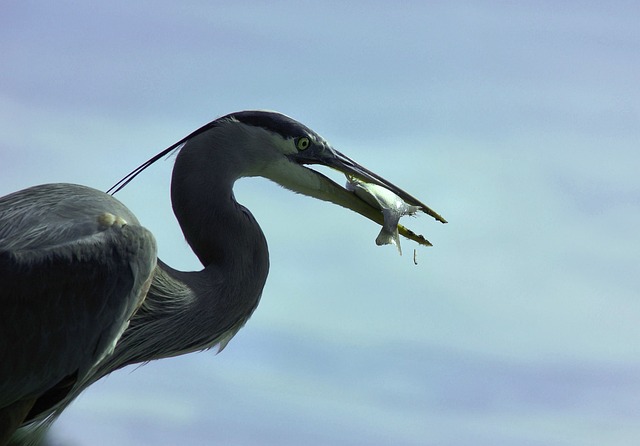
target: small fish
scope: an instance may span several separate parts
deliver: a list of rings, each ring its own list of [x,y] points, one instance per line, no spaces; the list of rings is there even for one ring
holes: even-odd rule
[[[402,252],[399,238],[398,225],[400,218],[406,215],[414,215],[420,208],[416,206],[409,205],[394,193],[379,185],[367,183],[351,176],[347,176],[346,189],[352,191],[362,199],[371,205],[381,210],[384,218],[384,224],[376,240],[376,245],[395,244],[401,256]]]

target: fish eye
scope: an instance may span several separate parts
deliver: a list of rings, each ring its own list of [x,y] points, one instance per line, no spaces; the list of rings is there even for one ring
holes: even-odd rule
[[[305,137],[298,137],[296,141],[296,146],[299,151],[301,151],[305,150],[310,146],[310,142],[309,138]]]

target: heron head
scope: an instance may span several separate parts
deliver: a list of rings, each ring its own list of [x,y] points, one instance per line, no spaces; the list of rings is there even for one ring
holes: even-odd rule
[[[360,194],[341,186],[331,179],[309,166],[315,165],[326,166],[339,172],[350,178],[354,178],[365,183],[379,186],[393,193],[407,204],[433,217],[443,223],[447,223],[441,216],[419,200],[379,175],[367,169],[333,148],[326,140],[304,125],[285,115],[269,111],[244,111],[221,117],[242,127],[250,135],[251,146],[261,151],[261,156],[251,157],[260,161],[252,163],[244,175],[266,177],[293,191],[336,204],[356,212],[381,225],[385,224],[383,211]],[[423,245],[430,245],[427,239],[398,224],[399,233]]]

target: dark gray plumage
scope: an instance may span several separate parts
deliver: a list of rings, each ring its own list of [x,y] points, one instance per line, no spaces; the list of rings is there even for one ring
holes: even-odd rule
[[[236,179],[247,176],[265,176],[294,191],[339,204],[382,224],[382,212],[305,165],[322,164],[384,187],[444,223],[444,219],[410,195],[334,150],[324,139],[295,120],[274,112],[250,111],[226,115],[201,128],[142,165],[123,181],[123,185],[166,153],[180,148],[173,173],[171,194],[173,209],[189,244],[205,268],[198,272],[180,272],[157,259],[155,240],[128,209],[112,196],[81,185],[52,184],[33,187],[0,198],[0,419],[0,446],[13,435],[13,442],[32,443],[69,402],[91,383],[122,366],[219,346],[223,348],[248,319],[258,304],[267,276],[269,263],[266,239],[251,213],[235,201],[232,188]],[[428,241],[401,226],[401,234],[426,245]]]

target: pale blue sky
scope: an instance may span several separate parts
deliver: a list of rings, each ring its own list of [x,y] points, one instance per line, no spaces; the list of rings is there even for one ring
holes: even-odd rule
[[[640,439],[640,179],[640,51],[639,8],[635,2],[263,2],[79,2],[9,1],[0,6],[0,133],[0,194],[43,182],[77,182],[105,189],[143,161],[206,122],[232,111],[250,108],[272,108],[297,118],[332,142],[336,148],[422,199],[451,222],[444,226],[426,217],[404,223],[431,239],[434,248],[418,248],[418,266],[412,264],[413,243],[403,240],[404,256],[374,243],[378,230],[373,224],[340,208],[289,193],[259,178],[237,183],[237,199],[252,210],[269,240],[272,268],[262,301],[249,323],[220,355],[209,352],[176,358],[113,374],[84,393],[61,419],[54,432],[73,445],[183,444],[266,445],[535,445],[636,444]],[[197,268],[170,211],[168,189],[172,161],[161,162],[136,179],[119,196],[157,236],[162,259],[179,268]]]

